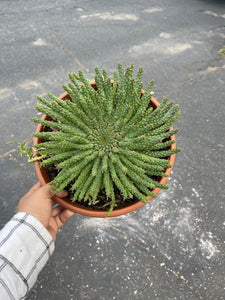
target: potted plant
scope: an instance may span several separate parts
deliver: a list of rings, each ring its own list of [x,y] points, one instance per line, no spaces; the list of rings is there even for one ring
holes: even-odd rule
[[[171,102],[167,103],[167,97],[159,104],[152,96],[153,81],[149,83],[145,93],[142,89],[142,79],[143,68],[139,69],[136,78],[133,78],[133,64],[124,69],[122,63],[118,63],[118,75],[114,70],[114,77],[112,81],[106,71],[101,72],[96,68],[95,81],[88,81],[82,72],[69,74],[71,82],[67,86],[63,86],[66,92],[59,97],[49,94],[50,101],[40,96],[36,109],[44,114],[41,119],[33,118],[31,120],[38,123],[34,141],[34,157],[29,161],[34,162],[37,175],[42,185],[50,181],[56,192],[66,188],[69,192],[68,199],[60,199],[54,195],[54,200],[64,207],[84,215],[97,217],[116,216],[127,213],[140,207],[156,196],[160,189],[167,189],[166,182],[171,172],[176,153],[180,151],[175,145],[175,134],[179,131],[171,127],[180,115],[179,106]]]

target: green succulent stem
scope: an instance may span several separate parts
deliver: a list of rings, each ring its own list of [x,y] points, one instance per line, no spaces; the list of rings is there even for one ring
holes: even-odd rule
[[[170,137],[179,130],[170,128],[178,118],[180,114],[179,106],[171,102],[167,103],[167,98],[163,99],[160,105],[155,109],[149,104],[152,96],[153,80],[149,83],[144,94],[141,94],[143,86],[142,81],[143,68],[139,69],[135,78],[133,63],[125,69],[120,61],[118,67],[118,74],[114,70],[112,82],[106,70],[100,71],[96,66],[95,73],[96,91],[90,84],[81,70],[77,73],[69,73],[70,83],[62,88],[69,94],[67,98],[63,100],[49,93],[49,100],[39,96],[36,110],[51,117],[47,120],[35,118],[30,118],[34,122],[52,130],[37,132],[33,135],[42,141],[35,146],[37,155],[31,161],[40,160],[40,166],[55,165],[59,170],[58,174],[52,182],[55,186],[56,192],[70,185],[73,192],[73,201],[86,201],[91,199],[92,203],[96,202],[101,189],[105,189],[106,201],[110,201],[109,216],[116,204],[116,195],[115,188],[119,189],[124,199],[136,197],[144,203],[148,202],[147,195],[155,198],[154,188],[168,189],[168,187],[158,182],[157,177],[167,177],[165,170],[171,167],[168,157],[180,151],[179,147],[175,149],[171,148],[175,141]]]

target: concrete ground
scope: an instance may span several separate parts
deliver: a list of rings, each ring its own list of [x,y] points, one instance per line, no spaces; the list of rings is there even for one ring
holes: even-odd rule
[[[125,216],[112,219],[97,219],[76,215],[65,225],[58,235],[54,254],[40,275],[36,284],[26,299],[84,299],[91,300],[202,299],[225,299],[225,265],[224,261],[225,247],[225,197],[224,182],[225,146],[225,60],[218,52],[225,44],[225,1],[193,0],[180,0],[160,1],[150,0],[105,1],[71,0],[7,1],[1,0],[0,5],[1,28],[0,33],[0,77],[0,124],[1,130],[0,169],[1,201],[0,220],[1,226],[11,218],[19,200],[30,187],[37,181],[33,166],[18,158],[18,148],[16,144],[4,144],[10,140],[29,141],[36,126],[28,120],[35,114],[36,95],[46,95],[49,91],[59,96],[63,91],[61,85],[68,82],[67,73],[81,69],[92,79],[95,66],[104,67],[111,74],[120,59],[126,66],[134,61],[136,69],[142,65],[145,69],[143,77],[144,87],[150,80],[155,79],[155,96],[160,102],[164,95],[181,106],[182,114],[176,125],[181,130],[177,137],[177,145],[184,150],[177,155],[174,169],[169,181],[170,191],[160,192],[158,197],[142,208]]]

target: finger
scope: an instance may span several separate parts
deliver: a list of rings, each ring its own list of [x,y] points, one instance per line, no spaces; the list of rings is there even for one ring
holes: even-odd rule
[[[54,217],[55,217],[63,212],[64,208],[60,206],[56,206],[58,207],[53,208],[51,212],[51,216]]]
[[[60,191],[60,192],[56,194],[56,196],[62,198],[67,196],[68,194],[68,192],[64,190],[62,191]],[[55,206],[53,205],[58,204],[53,200],[51,200],[52,206]]]
[[[50,225],[49,226],[48,224],[47,229],[51,235],[53,239],[54,243],[56,240],[56,233],[57,233],[55,229]]]
[[[53,187],[48,184],[45,185],[40,187],[35,191],[30,193],[29,197],[27,197],[27,195],[22,199],[30,199],[31,202],[32,200],[33,206],[35,202],[37,206],[41,208],[41,207],[44,209],[48,208],[49,212],[50,213],[52,205],[54,205],[54,202],[53,204],[51,198],[54,194]]]
[[[58,206],[58,203],[51,199],[52,206],[56,205],[57,204]]]
[[[73,215],[75,214],[71,211],[66,209],[67,210],[63,210],[60,214],[55,217],[55,221],[56,221],[58,229],[62,227],[62,225],[63,225],[69,220],[72,215]]]
[[[29,196],[41,187],[41,185],[39,181],[23,196],[25,197]]]
[[[68,192],[64,190],[59,192],[56,194],[54,190],[54,186],[49,185],[51,184],[47,184],[43,186],[39,189],[39,191],[43,196],[47,196],[49,198],[53,197],[55,194],[59,197],[66,197],[68,193]]]
[[[40,188],[41,186],[41,184],[39,180],[30,190],[32,192],[33,192]]]
[[[53,189],[55,188],[49,184],[47,184],[43,186],[38,190],[42,196],[48,197],[51,198],[54,194],[55,196],[55,193]]]
[[[68,194],[68,192],[64,190],[62,191],[61,191],[55,195],[59,197],[61,197],[59,198],[66,197]]]

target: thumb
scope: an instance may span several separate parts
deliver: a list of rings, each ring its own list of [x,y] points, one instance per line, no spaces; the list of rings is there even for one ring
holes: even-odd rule
[[[49,184],[47,184],[43,186],[37,190],[37,192],[40,196],[41,197],[46,198],[50,198],[55,195],[54,188],[54,187]]]
[[[50,198],[56,194],[59,197],[66,197],[68,194],[68,192],[64,190],[61,191],[56,193],[55,191],[54,193],[54,186],[49,185],[51,184],[47,184],[43,186],[42,186],[40,190],[41,190],[41,193],[44,193],[42,194]]]

